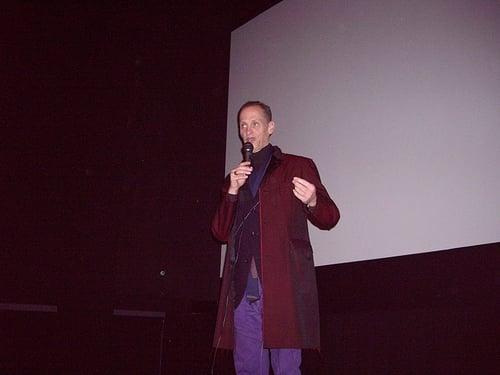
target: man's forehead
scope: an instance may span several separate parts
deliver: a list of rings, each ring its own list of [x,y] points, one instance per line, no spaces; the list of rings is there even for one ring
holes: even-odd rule
[[[266,117],[265,113],[263,109],[256,105],[252,105],[252,106],[245,107],[240,113],[240,121],[243,120],[243,117],[247,117],[251,119],[257,118],[266,119]]]

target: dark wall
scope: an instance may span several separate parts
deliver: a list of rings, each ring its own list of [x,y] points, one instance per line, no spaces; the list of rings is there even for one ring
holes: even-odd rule
[[[498,265],[500,261],[500,243],[390,258],[321,267],[317,269],[322,330],[322,369],[328,373],[343,374],[494,374],[496,369],[498,325],[499,301]]]
[[[11,302],[103,307],[114,304],[156,305],[168,297],[210,300],[216,299],[218,284],[219,246],[211,238],[208,227],[224,172],[225,133],[230,30],[219,13],[212,14],[202,5],[185,8],[168,4],[149,8],[102,5],[41,5],[27,3],[9,8],[3,16],[2,71],[2,127],[9,130],[3,145],[7,157],[2,164],[5,192],[2,196],[6,225],[2,258],[4,269],[1,298]],[[166,277],[160,277],[160,270],[166,270]]]

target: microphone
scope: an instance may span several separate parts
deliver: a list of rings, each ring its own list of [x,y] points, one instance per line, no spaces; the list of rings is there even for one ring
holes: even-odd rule
[[[243,160],[246,161],[251,161],[251,159],[253,151],[253,147],[252,143],[248,142],[247,142],[245,143],[244,143],[242,148]]]

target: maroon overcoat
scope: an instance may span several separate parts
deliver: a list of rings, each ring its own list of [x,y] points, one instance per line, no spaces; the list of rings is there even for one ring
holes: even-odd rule
[[[259,189],[260,206],[261,264],[261,273],[264,297],[263,314],[263,332],[264,348],[320,348],[318,299],[312,249],[310,242],[307,224],[308,219],[320,229],[332,229],[340,219],[339,211],[321,182],[316,166],[311,159],[282,153],[278,147],[273,146],[273,153],[271,161]],[[228,244],[226,253],[213,347],[229,349],[233,349],[233,298],[231,294],[231,283],[234,258],[234,237],[232,230],[237,204],[237,198],[227,193],[229,177],[223,189],[221,201],[212,221],[212,232],[217,239]],[[311,211],[294,196],[292,180],[295,176],[305,179],[316,186],[317,196],[317,204]]]

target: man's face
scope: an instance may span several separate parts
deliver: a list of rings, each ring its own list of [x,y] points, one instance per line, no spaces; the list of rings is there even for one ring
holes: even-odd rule
[[[250,142],[254,147],[254,152],[257,152],[269,144],[269,139],[274,130],[275,125],[273,121],[268,121],[262,109],[258,106],[250,106],[245,108],[240,112],[239,123],[239,132],[243,143]]]

